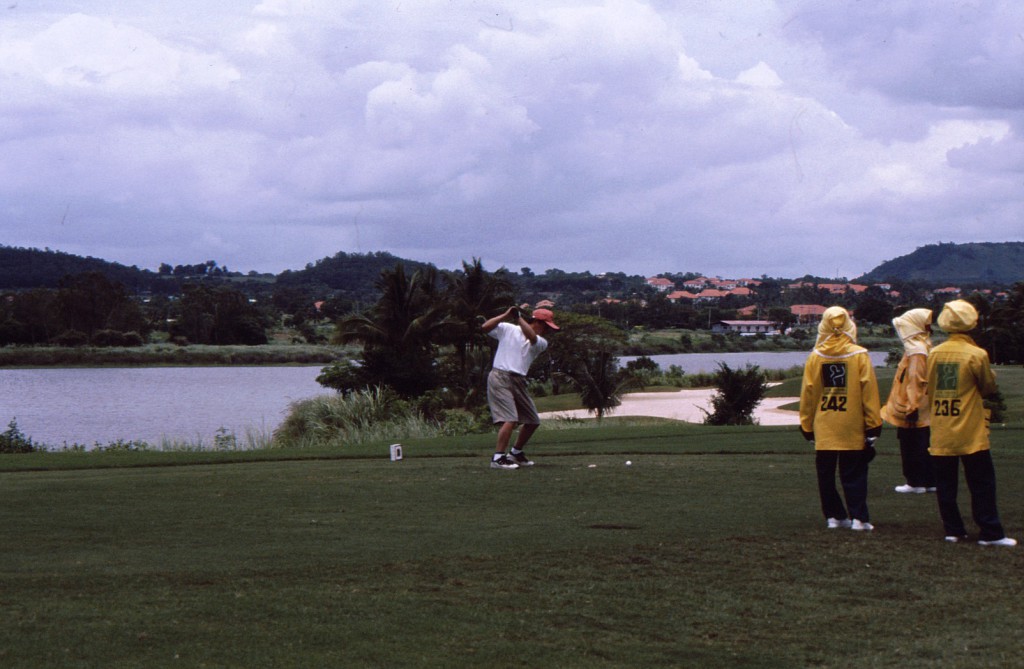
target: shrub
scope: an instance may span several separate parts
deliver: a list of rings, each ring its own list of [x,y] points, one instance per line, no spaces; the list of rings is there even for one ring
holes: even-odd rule
[[[489,424],[483,421],[481,416],[466,410],[460,409],[451,409],[443,411],[440,417],[439,425],[440,433],[445,436],[456,436],[489,430]]]
[[[36,449],[31,440],[22,433],[17,426],[16,419],[12,419],[8,425],[8,429],[4,432],[0,434],[0,453],[27,453],[35,451]]]
[[[142,336],[136,332],[124,332],[106,329],[94,333],[92,341],[93,345],[99,347],[135,347],[142,346],[144,342]]]
[[[532,379],[528,380],[529,393],[534,397],[546,397],[551,394],[548,385],[542,382]]]
[[[134,331],[131,331],[123,333],[123,346],[128,347],[141,347],[146,343],[144,337],[139,333]]]
[[[896,367],[901,360],[904,352],[902,347],[898,349],[890,349],[887,354],[885,365],[888,367]]]
[[[344,394],[365,387],[364,381],[359,366],[348,360],[338,360],[323,368],[316,379],[317,383],[324,387],[333,389]]]
[[[102,444],[96,442],[92,450],[95,452],[138,452],[150,450],[149,444],[145,441],[116,439],[118,440]]]
[[[80,347],[89,344],[89,337],[83,332],[76,330],[67,330],[54,338],[53,343],[59,346],[70,347]]]
[[[658,376],[660,369],[659,365],[648,356],[641,356],[626,363],[625,371],[634,381],[638,387],[642,389],[647,386],[652,385],[656,376]]]
[[[765,376],[758,366],[748,365],[742,370],[734,370],[724,363],[719,363],[719,368],[715,376],[716,393],[712,398],[712,413],[705,412],[705,425],[754,425],[753,412],[764,397],[767,387]]]

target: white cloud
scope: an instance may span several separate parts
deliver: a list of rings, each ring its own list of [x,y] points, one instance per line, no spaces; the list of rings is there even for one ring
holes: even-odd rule
[[[481,3],[276,0],[166,6],[97,0],[84,14],[18,13],[0,27],[0,242],[81,250],[116,248],[122,263],[191,262],[205,245],[227,255],[217,259],[237,269],[292,269],[333,252],[385,250],[451,267],[472,256],[509,267],[797,275],[845,270],[851,274],[927,243],[984,235],[995,242],[1020,237],[1022,116],[1018,6],[996,1],[940,10],[922,1],[810,3],[792,0],[685,4],[634,0],[537,0]],[[74,226],[55,226],[70,202]]]
[[[769,66],[763,62],[759,62],[756,66],[740,73],[736,79],[738,83],[756,87],[775,88],[782,86],[783,82],[776,72]]]
[[[28,39],[0,46],[0,67],[10,75],[34,75],[50,86],[95,90],[114,95],[174,95],[192,88],[224,88],[239,78],[239,72],[217,57],[185,49],[176,49],[135,28],[80,14],[73,14]]]

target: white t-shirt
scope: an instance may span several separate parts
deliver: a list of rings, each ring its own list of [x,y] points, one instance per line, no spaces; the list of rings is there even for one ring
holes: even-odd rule
[[[538,336],[536,344],[532,345],[518,325],[502,322],[487,334],[498,341],[498,346],[494,359],[493,368],[526,376],[533,361],[548,348],[548,343],[544,338]]]

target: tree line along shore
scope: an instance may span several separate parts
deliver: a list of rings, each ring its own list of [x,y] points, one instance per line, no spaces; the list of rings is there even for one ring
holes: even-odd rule
[[[315,344],[278,342],[261,345],[179,345],[163,342],[130,347],[56,346],[49,345],[0,347],[0,368],[63,367],[176,366],[325,365],[359,356],[359,347],[350,345]],[[618,352],[621,356],[645,356],[670,354],[736,352],[775,352],[807,350],[814,341],[806,336],[746,337],[715,334],[705,331],[673,330],[646,331],[642,329],[631,334]],[[897,346],[899,341],[885,333],[868,331],[861,343],[871,350],[886,350]]]

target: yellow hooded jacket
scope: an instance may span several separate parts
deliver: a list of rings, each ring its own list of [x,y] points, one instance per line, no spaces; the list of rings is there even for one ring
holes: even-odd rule
[[[897,367],[890,393],[886,404],[881,411],[883,419],[896,427],[907,428],[925,427],[929,425],[929,404],[927,398],[927,355],[931,347],[929,329],[932,319],[931,309],[911,309],[891,321],[904,345],[904,353]]]
[[[824,312],[818,331],[818,340],[805,365],[800,400],[800,429],[807,435],[813,433],[816,450],[864,450],[866,436],[876,436],[881,429],[880,398],[874,370],[866,349],[856,345],[856,326],[843,307],[831,307]]]
[[[973,329],[977,322],[977,313],[971,304],[961,299],[945,304],[937,324],[951,335],[948,340],[932,349],[928,357],[927,371],[928,385],[927,392],[931,402],[931,435],[929,452],[936,456],[953,456],[966,455],[989,449],[989,412],[984,408],[983,399],[998,390],[986,350],[977,346],[971,337],[965,333]]]

